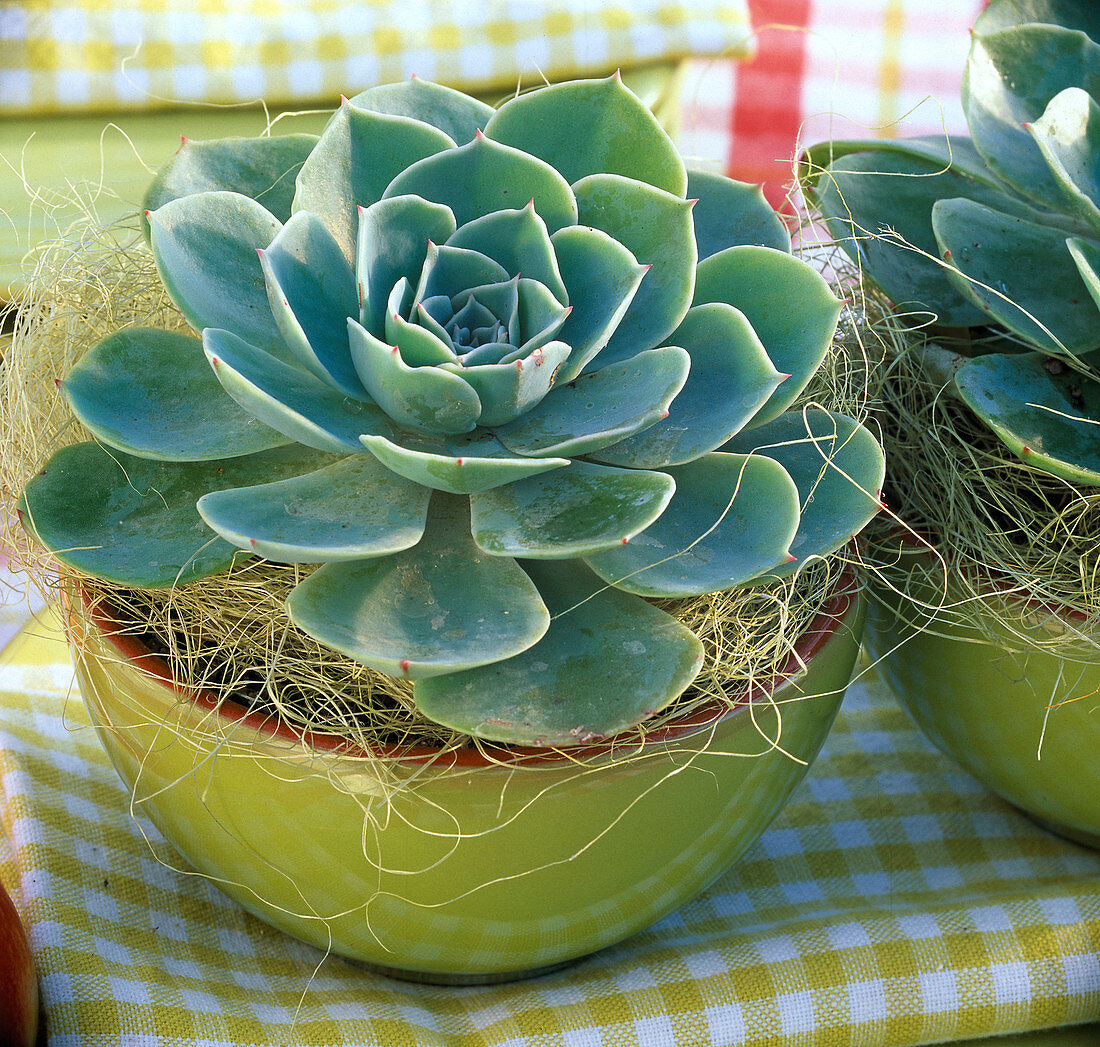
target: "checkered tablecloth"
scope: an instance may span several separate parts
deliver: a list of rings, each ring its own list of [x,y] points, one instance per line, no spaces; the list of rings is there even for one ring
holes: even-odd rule
[[[798,146],[834,138],[873,137],[967,132],[958,94],[969,45],[969,29],[984,0],[749,0],[756,56],[748,62],[698,62],[685,82],[683,151],[721,161],[726,171],[742,180],[765,183],[768,198],[777,208],[785,202]]]
[[[0,108],[14,114],[154,108],[174,103],[234,104],[262,99],[274,106],[302,100],[335,99],[350,89],[405,79],[412,74],[468,90],[514,87],[519,73],[558,79],[700,54],[743,54],[749,33],[744,0],[692,0],[691,4],[656,0],[256,0],[208,0],[184,5],[175,0],[6,0],[0,7]]]
[[[46,624],[34,624],[9,647],[0,670],[0,800],[5,831],[0,848],[0,875],[23,915],[37,960],[52,1047],[242,1047],[246,1045],[381,1047],[896,1047],[1100,1021],[1100,855],[1040,830],[929,746],[881,685],[870,678],[853,685],[825,749],[770,831],[708,891],[644,933],[559,973],[512,985],[457,989],[407,984],[380,977],[287,938],[244,913],[185,865],[145,819],[132,820],[126,794],[87,722],[63,644]],[[1080,1031],[1080,1047],[1100,1042],[1098,1025]]]

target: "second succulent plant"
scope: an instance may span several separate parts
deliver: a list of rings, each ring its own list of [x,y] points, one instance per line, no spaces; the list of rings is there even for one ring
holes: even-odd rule
[[[1100,9],[1088,0],[993,0],[975,23],[961,94],[971,137],[832,142],[811,148],[802,161],[802,184],[825,214],[831,229],[899,309],[932,315],[940,328],[972,328],[973,350],[953,361],[949,386],[998,437],[1030,466],[1086,486],[1100,485],[1100,42]]]

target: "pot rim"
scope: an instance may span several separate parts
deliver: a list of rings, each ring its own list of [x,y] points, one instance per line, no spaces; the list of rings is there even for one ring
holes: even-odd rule
[[[1019,604],[1026,610],[1036,610],[1077,623],[1087,623],[1089,616],[1073,605],[1064,603],[1054,603],[1020,591],[1005,592],[996,589],[983,594],[979,589],[979,595],[995,596],[1008,602]],[[939,552],[943,543],[942,537],[932,532],[920,532],[899,529],[891,532],[890,537],[898,541],[900,554],[932,558],[943,555]],[[975,566],[965,569],[964,573],[977,584],[984,579],[992,581],[996,578],[996,573]]]
[[[299,732],[275,715],[256,712],[235,699],[181,682],[174,676],[165,658],[151,650],[140,636],[120,630],[113,607],[106,598],[93,596],[77,578],[74,584],[88,619],[127,662],[165,687],[209,712],[252,730],[269,739],[286,742],[331,755],[378,758],[417,764],[434,763],[467,769],[496,766],[539,765],[564,762],[574,766],[579,761],[681,739],[720,722],[793,679],[841,628],[856,604],[862,587],[857,584],[857,572],[852,564],[845,564],[831,595],[774,674],[742,692],[731,704],[714,698],[641,737],[625,741],[622,733],[596,742],[561,748],[539,748],[482,741],[477,747],[445,750],[437,747],[388,745],[367,750],[342,736],[322,731]]]

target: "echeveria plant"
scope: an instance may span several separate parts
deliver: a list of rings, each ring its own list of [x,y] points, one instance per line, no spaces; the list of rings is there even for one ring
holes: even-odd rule
[[[804,183],[852,254],[860,258],[868,275],[901,307],[932,311],[943,327],[980,328],[972,359],[954,361],[958,369],[949,387],[1027,464],[1080,484],[1100,485],[1100,107],[1100,8],[1091,0],[993,0],[976,21],[961,95],[972,137],[833,142],[812,148],[804,164]]]
[[[821,276],[791,255],[789,237],[756,188],[687,170],[657,120],[616,77],[545,87],[493,109],[456,91],[418,80],[371,89],[343,103],[320,136],[187,143],[151,186],[146,214],[154,259],[167,292],[200,337],[162,330],[125,328],[95,346],[62,382],[62,392],[95,440],[63,448],[25,488],[22,510],[27,527],[62,561],[79,571],[136,587],[166,587],[224,571],[241,555],[320,566],[297,585],[287,603],[291,620],[313,637],[378,671],[414,679],[414,702],[428,718],[497,741],[564,746],[617,732],[665,706],[691,683],[703,660],[698,638],[646,598],[697,595],[772,577],[848,541],[876,511],[884,459],[874,438],[847,416],[789,409],[829,349],[840,307]]]

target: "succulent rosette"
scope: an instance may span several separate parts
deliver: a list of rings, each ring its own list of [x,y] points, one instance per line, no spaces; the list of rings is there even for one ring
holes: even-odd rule
[[[955,359],[947,392],[956,395],[1027,465],[1085,486],[1100,485],[1100,48],[1100,8],[1090,0],[993,0],[975,22],[961,95],[971,137],[832,142],[813,147],[803,162],[803,184],[826,216],[831,229],[900,310],[931,311],[942,327],[975,329],[973,357]]]
[[[154,259],[167,292],[198,336],[148,328],[122,329],[85,354],[60,387],[93,440],[61,449],[25,489],[21,510],[30,531],[71,568],[130,586],[163,588],[224,571],[247,553],[282,563],[322,564],[293,589],[287,609],[293,623],[325,644],[381,672],[414,680],[414,702],[428,718],[491,740],[561,746],[615,733],[667,705],[691,683],[703,660],[699,640],[650,599],[707,593],[772,577],[846,543],[876,511],[884,458],[873,436],[850,418],[823,410],[788,410],[829,350],[840,306],[820,275],[791,255],[788,235],[756,188],[686,169],[669,138],[646,107],[616,77],[545,87],[495,108],[420,79],[371,89],[343,103],[320,136],[186,143],[149,189],[146,214]]]

